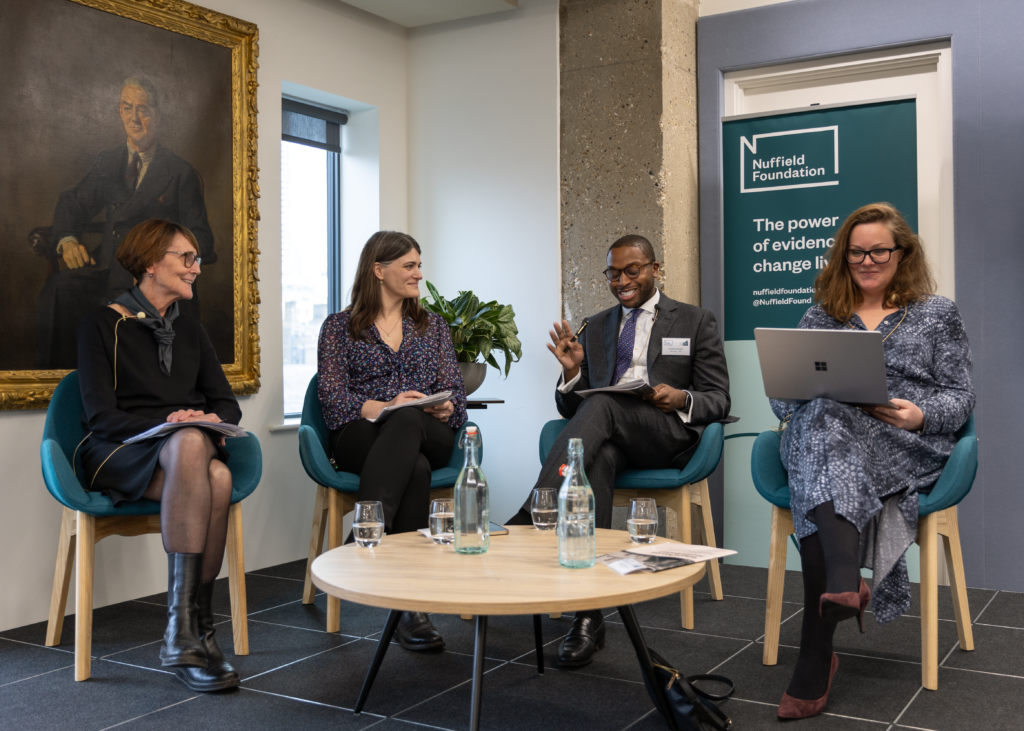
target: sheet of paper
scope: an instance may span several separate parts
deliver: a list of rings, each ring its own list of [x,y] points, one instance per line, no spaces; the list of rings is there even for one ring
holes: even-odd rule
[[[655,393],[653,388],[641,379],[635,379],[611,386],[584,390],[575,392],[580,396],[585,397],[597,393],[618,393],[639,396]]]
[[[242,427],[231,424],[219,422],[193,421],[189,422],[166,423],[159,425],[123,441],[124,444],[131,444],[164,436],[182,428],[197,427],[228,438],[244,437],[248,435]]]
[[[376,419],[368,419],[371,423],[385,420],[390,414],[399,409],[410,407],[422,409],[443,403],[449,399],[452,393],[451,391],[444,391],[417,400],[405,402],[399,405],[384,407]]]
[[[636,560],[631,558],[627,558],[616,560],[606,565],[620,575],[625,575],[640,571],[651,571],[648,567]]]
[[[694,563],[706,561],[736,554],[736,551],[727,549],[710,547],[702,545],[686,544],[670,542],[642,545],[636,545],[626,549],[627,553],[638,556],[650,556],[685,560]]]

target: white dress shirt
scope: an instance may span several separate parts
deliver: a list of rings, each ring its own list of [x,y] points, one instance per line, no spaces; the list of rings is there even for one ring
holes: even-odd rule
[[[650,385],[647,363],[647,355],[649,348],[649,341],[656,315],[655,307],[660,300],[660,291],[655,287],[655,293],[651,298],[640,306],[640,311],[635,324],[635,337],[631,365],[614,385],[627,381],[639,379]],[[578,373],[570,382],[565,383],[565,374],[563,369],[562,382],[557,389],[562,393],[570,393],[582,374]],[[684,423],[690,423],[693,402],[692,395],[690,401],[690,408],[686,410],[681,409],[675,410]],[[634,309],[623,307],[620,319],[619,336]]]

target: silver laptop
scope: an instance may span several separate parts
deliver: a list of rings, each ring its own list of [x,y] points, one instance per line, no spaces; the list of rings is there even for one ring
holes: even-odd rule
[[[820,397],[855,405],[892,405],[889,400],[881,333],[874,331],[756,328],[754,332],[766,397],[792,403],[801,403]]]

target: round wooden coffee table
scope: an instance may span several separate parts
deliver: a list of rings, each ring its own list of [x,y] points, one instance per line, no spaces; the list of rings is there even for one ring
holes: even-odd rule
[[[704,562],[656,573],[644,572],[621,576],[600,563],[589,569],[568,569],[558,563],[557,538],[554,531],[539,531],[530,526],[510,526],[508,535],[492,535],[488,553],[473,555],[457,554],[451,546],[438,546],[419,532],[388,536],[373,550],[350,544],[324,553],[312,563],[312,581],[327,594],[361,604],[391,609],[355,708],[356,714],[362,710],[403,610],[475,616],[474,673],[472,684],[471,728],[476,731],[479,727],[487,617],[493,615],[534,615],[539,673],[544,671],[540,632],[540,614],[617,607],[635,650],[645,679],[654,680],[652,662],[631,605],[681,591],[699,581],[706,571]],[[624,550],[632,546],[627,532],[597,529],[597,555]],[[665,703],[660,683],[652,682],[661,707]]]

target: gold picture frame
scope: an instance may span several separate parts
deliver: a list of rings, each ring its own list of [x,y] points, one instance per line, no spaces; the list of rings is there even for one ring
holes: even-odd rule
[[[93,38],[93,43],[123,45],[100,58],[117,59],[116,69],[105,68],[104,88],[97,92],[105,105],[110,79],[133,75],[131,46],[152,42],[154,28],[230,50],[230,123],[225,117],[228,106],[222,98],[216,107],[219,121],[221,155],[202,157],[201,162],[219,166],[210,177],[220,181],[218,204],[221,255],[219,266],[209,283],[218,282],[219,289],[208,288],[209,320],[217,319],[223,345],[216,347],[226,375],[236,395],[257,393],[260,386],[259,296],[257,226],[260,218],[257,204],[259,197],[257,146],[258,136],[257,111],[258,28],[254,24],[180,0],[44,0],[45,4],[56,7],[65,15],[77,18],[71,6],[78,6],[150,26],[150,30],[90,13],[85,18],[96,27],[115,28],[114,37]],[[0,410],[39,409],[46,407],[57,384],[71,370],[54,368],[0,370]],[[227,79],[219,78],[216,85],[204,86],[197,61],[188,67],[179,49],[177,56],[170,54],[176,67],[167,69],[167,79],[174,74],[190,79],[180,83],[187,91],[197,87],[195,106],[214,93],[211,89],[227,89]],[[50,192],[55,185],[46,188],[50,209],[61,190],[81,177],[80,169],[70,164],[86,158],[84,152],[59,150],[75,174],[61,170],[60,189]],[[9,312],[0,316],[17,320],[23,312],[31,319],[35,284],[26,284],[24,294],[8,298]],[[31,19],[39,10],[35,0],[15,0],[15,6],[8,6],[7,12],[22,19]],[[8,221],[0,221],[0,230],[14,229],[17,242],[26,250],[24,232],[27,224],[19,220],[19,226],[7,226]],[[204,127],[206,120],[201,115],[191,116],[187,103],[178,113],[178,119],[194,121],[196,127]],[[20,250],[22,265],[38,280],[38,258],[30,259]],[[222,78],[229,69],[225,52],[211,49],[224,62],[215,66]],[[12,80],[10,85],[41,87],[41,74],[27,81]],[[64,266],[50,248],[50,276]],[[204,190],[201,165],[196,163],[196,172],[199,176],[200,196],[210,195],[210,183]],[[29,351],[28,325],[24,325],[20,334],[22,351]],[[192,42],[161,35],[169,45],[186,45]],[[95,105],[75,112],[84,115],[100,107],[106,115],[106,106]],[[69,34],[83,32],[79,25],[65,23]],[[166,96],[180,100],[183,94],[176,87]],[[190,139],[200,139],[203,129],[192,129]],[[52,104],[58,106],[65,101],[55,92]],[[132,33],[146,34],[146,41],[132,38]],[[27,127],[23,120],[19,127],[11,123],[14,130],[23,130]],[[32,221],[40,219],[41,202]],[[226,155],[230,128],[230,161]],[[227,363],[227,354],[233,350],[233,361]],[[0,124],[4,121],[4,109],[0,107]],[[29,236],[33,251],[37,254],[35,241]],[[73,130],[82,126],[68,123],[67,128]],[[230,318],[226,317],[229,302],[232,310]],[[226,290],[229,282],[231,286],[230,301]],[[230,229],[230,248],[225,240]],[[21,180],[35,178],[21,174]],[[124,135],[121,131],[120,144],[124,145]],[[51,147],[61,147],[58,139]],[[228,332],[228,321],[233,327],[233,332]],[[216,217],[211,207],[211,222]],[[114,138],[105,132],[105,140]],[[37,355],[34,365],[41,364]],[[7,334],[0,331],[0,340]]]

